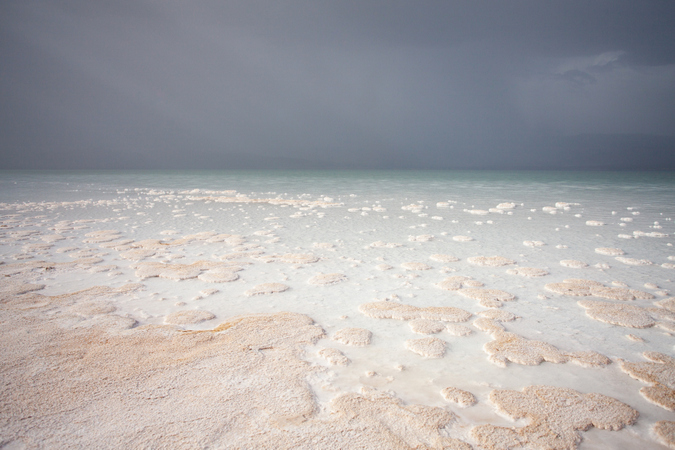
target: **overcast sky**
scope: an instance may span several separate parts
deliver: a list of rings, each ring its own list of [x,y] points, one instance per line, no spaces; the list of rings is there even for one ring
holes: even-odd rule
[[[66,1],[5,0],[0,3],[0,168],[212,168],[675,168],[675,0],[546,1],[304,0],[166,0]]]

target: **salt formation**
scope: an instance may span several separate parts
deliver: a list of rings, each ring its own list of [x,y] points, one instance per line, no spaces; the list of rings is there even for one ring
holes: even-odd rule
[[[408,240],[412,242],[428,242],[433,240],[434,239],[434,235],[423,234],[425,235],[412,236],[408,236]]]
[[[444,355],[446,346],[445,341],[434,337],[428,337],[424,338],[407,340],[404,345],[407,349],[424,357],[431,358],[440,358]]]
[[[455,236],[452,238],[454,241],[461,242],[469,242],[474,240],[474,238],[469,236],[457,235],[459,236]]]
[[[586,221],[586,225],[589,226],[601,226],[605,225],[605,223],[601,221],[589,220],[590,221]]]
[[[407,270],[416,271],[430,270],[432,267],[424,263],[418,262],[406,262],[401,264],[401,268],[402,267]]]
[[[448,277],[436,285],[441,289],[454,291],[458,290],[463,287],[480,287],[484,285],[482,283],[467,276],[452,276]]]
[[[479,304],[482,306],[492,308],[501,306],[501,302],[507,302],[515,299],[515,296],[507,292],[499,290],[493,289],[469,288],[464,288],[457,291],[461,295],[475,300],[479,300]]]
[[[383,241],[377,241],[370,244],[370,247],[375,248],[395,248],[403,246],[401,245],[403,244],[395,243],[387,243]]]
[[[523,242],[524,245],[530,247],[540,247],[545,245],[546,244],[542,241],[533,241],[527,240]]]
[[[441,394],[446,401],[452,402],[456,404],[461,407],[466,407],[474,405],[476,403],[476,399],[474,395],[470,392],[453,387],[447,387],[442,390]]]
[[[184,325],[197,324],[206,321],[211,320],[215,318],[214,314],[207,311],[195,310],[188,310],[186,311],[178,311],[170,314],[165,317],[164,322],[168,324],[180,325]]]
[[[220,267],[208,271],[199,275],[197,278],[202,281],[213,283],[220,283],[236,281],[240,276],[230,267]]]
[[[502,331],[498,329],[488,331],[494,339],[484,345],[484,350],[489,356],[489,361],[505,368],[508,361],[523,365],[538,365],[542,362],[565,363],[570,361],[586,367],[601,366],[606,365],[611,362],[608,358],[595,352],[562,352],[552,345],[544,342],[527,339],[514,333]]]
[[[644,259],[639,259],[617,256],[615,259],[618,261],[623,263],[627,265],[640,266],[651,265],[652,263],[651,261]]]
[[[596,281],[580,279],[567,279],[560,283],[550,283],[545,285],[545,289],[559,294],[571,296],[593,296],[610,299],[619,300],[651,299],[655,298],[652,294],[638,290],[630,289],[623,287],[606,287],[601,283]]]
[[[368,330],[361,328],[345,328],[338,331],[333,335],[332,339],[340,342],[346,345],[357,346],[366,346],[370,344],[372,333]]]
[[[456,336],[467,336],[473,333],[473,330],[467,326],[459,324],[451,323],[446,323],[445,327],[447,332],[451,335]]]
[[[588,264],[584,262],[576,260],[561,260],[560,263],[562,266],[572,268],[584,268],[588,267]]]
[[[596,320],[611,324],[625,327],[640,328],[646,328],[654,326],[656,322],[646,310],[637,306],[625,304],[620,304],[590,300],[581,300],[576,302],[585,309],[588,316]]]
[[[503,202],[505,203],[501,203],[496,206],[497,209],[506,209],[504,210],[510,209],[514,209],[516,206],[516,204],[511,202]]]
[[[652,385],[640,388],[640,393],[649,401],[670,411],[675,411],[675,359],[665,354],[651,351],[643,352],[643,356],[651,362],[643,362],[635,363],[624,361],[621,362],[621,369],[630,376],[636,379]]]
[[[322,286],[336,284],[347,280],[346,275],[339,273],[331,273],[329,274],[318,274],[309,279],[308,282],[309,284],[318,285],[324,285]]]
[[[527,277],[538,277],[545,276],[549,274],[549,272],[543,269],[528,267],[518,267],[509,269],[505,272],[512,275],[517,275]]]
[[[445,325],[441,322],[433,320],[425,319],[414,319],[409,322],[409,326],[414,333],[421,334],[433,334],[441,332],[445,329]]]
[[[515,261],[506,258],[501,256],[494,256],[490,257],[480,256],[466,258],[470,264],[478,266],[491,267],[496,267],[508,265],[515,264]]]
[[[303,254],[295,253],[293,254],[285,254],[280,256],[279,259],[284,262],[288,263],[297,264],[301,264],[314,263],[320,260],[319,258],[311,254]]]
[[[654,433],[658,436],[661,441],[671,448],[675,448],[675,422],[662,420],[664,421],[659,421],[653,426]]]
[[[380,264],[374,267],[377,268],[375,269],[382,271],[390,270],[394,268],[393,266],[386,264]]]
[[[289,289],[289,286],[281,283],[265,283],[254,286],[253,288],[246,291],[243,293],[247,296],[263,295],[283,292]]]
[[[493,320],[501,322],[507,322],[514,321],[520,317],[512,313],[506,311],[494,309],[490,309],[488,310],[482,311],[477,314],[483,317]]]
[[[498,427],[491,425],[481,425],[472,429],[471,434],[481,447],[487,449],[524,448],[545,450],[552,449],[575,449],[582,439],[578,430],[585,431],[592,426],[601,429],[616,431],[635,423],[638,417],[638,412],[629,406],[615,399],[596,393],[584,394],[571,389],[549,386],[528,386],[521,392],[509,390],[495,390],[491,392],[489,398],[499,411],[515,419],[527,419],[529,423],[525,427],[517,428]]]
[[[597,248],[596,247],[595,252],[602,255],[612,256],[616,256],[623,255],[626,253],[624,251],[618,248]]]
[[[380,319],[394,319],[407,321],[417,319],[425,319],[449,322],[465,322],[473,315],[469,312],[455,307],[419,307],[392,302],[384,301],[378,301],[360,305],[358,310],[367,316]]]
[[[332,348],[322,348],[318,353],[318,355],[325,359],[332,365],[346,366],[351,362],[342,352],[336,349]]]
[[[429,257],[429,258],[434,261],[447,263],[450,262],[456,262],[460,260],[456,257],[451,255],[443,254],[434,254]]]

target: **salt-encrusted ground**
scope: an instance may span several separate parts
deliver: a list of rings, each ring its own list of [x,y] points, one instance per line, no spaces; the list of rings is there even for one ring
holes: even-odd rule
[[[0,327],[2,386],[0,410],[0,441],[16,448],[153,446],[258,448],[292,446],[308,448],[570,448],[659,448],[673,442],[675,300],[671,300],[675,262],[672,240],[674,207],[666,201],[669,186],[628,192],[606,188],[582,193],[583,184],[551,191],[517,186],[508,190],[468,184],[455,188],[436,184],[409,189],[390,180],[387,190],[350,184],[333,192],[318,184],[311,194],[185,189],[121,188],[95,182],[73,189],[60,182],[43,191],[18,174],[10,187],[6,174],[0,199]]]

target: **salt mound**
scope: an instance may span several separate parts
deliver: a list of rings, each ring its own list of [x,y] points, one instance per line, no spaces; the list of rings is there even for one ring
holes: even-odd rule
[[[527,277],[538,277],[545,276],[549,274],[549,272],[543,269],[528,267],[518,267],[509,269],[505,272],[512,275],[517,275]]]
[[[164,320],[165,324],[182,325],[187,325],[201,323],[201,322],[214,319],[216,317],[214,314],[207,311],[197,310],[188,310],[186,311],[180,311],[172,313],[166,316]]]
[[[508,265],[515,264],[515,261],[499,256],[486,257],[484,256],[477,256],[475,257],[469,257],[467,260],[470,264],[479,266],[490,267],[496,267]]]
[[[111,313],[115,311],[116,307],[110,303],[104,302],[87,302],[85,303],[77,304],[70,308],[70,311],[84,316],[91,316]]]
[[[501,322],[507,322],[514,321],[520,317],[512,313],[506,311],[494,309],[484,310],[477,314],[483,317]]]
[[[523,242],[524,245],[530,247],[540,247],[545,245],[546,244],[542,241],[531,241],[527,240]]]
[[[444,263],[451,262],[455,262],[459,261],[459,259],[451,255],[443,254],[434,254],[430,256],[431,260],[439,262],[446,262]]]
[[[586,286],[569,283],[561,282],[563,283],[550,283],[545,285],[544,288],[549,291],[563,295],[572,296],[590,296],[590,288]]]
[[[401,266],[402,267],[407,270],[416,271],[428,270],[432,269],[432,267],[426,264],[418,262],[405,262],[407,263],[402,263]]]
[[[514,295],[504,291],[493,289],[471,288],[464,288],[457,291],[460,294],[464,296],[475,300],[479,300],[481,305],[487,307],[497,307],[501,306],[500,302],[510,301],[515,299]]]
[[[464,325],[448,323],[446,325],[446,331],[450,334],[454,336],[467,336],[473,333],[472,329]]]
[[[409,235],[408,240],[412,242],[426,242],[431,241],[435,238],[434,237],[433,235],[429,235],[426,234],[422,235],[414,236],[410,236]]]
[[[473,322],[473,325],[480,330],[489,334],[500,332],[506,330],[501,324],[494,320],[489,318],[484,317],[480,317]]]
[[[474,215],[488,215],[490,211],[477,209],[473,209],[471,210],[464,210],[468,213]]]
[[[178,281],[187,279],[196,278],[201,274],[202,270],[201,268],[196,266],[190,265],[168,265],[157,275],[161,278],[166,278]]]
[[[615,258],[616,260],[623,263],[627,265],[641,266],[646,265],[651,265],[652,263],[651,261],[643,259],[641,259],[629,258],[619,256]]]
[[[395,243],[388,243],[381,241],[377,241],[370,244],[370,247],[375,248],[395,248],[403,246],[401,245],[403,244]]]
[[[656,323],[650,315],[644,309],[637,306],[590,300],[581,300],[576,303],[586,309],[586,314],[593,319],[612,324],[626,327],[639,328],[646,328],[654,326]]]
[[[470,282],[479,283],[479,286],[470,286],[471,287],[479,287],[483,285],[476,280],[472,280],[471,277],[465,276],[451,276],[438,283],[437,286],[438,287],[445,290],[451,290],[453,291],[458,290],[463,287],[469,287]]]
[[[512,202],[503,202],[505,203],[501,203],[496,206],[497,209],[514,209],[516,206],[516,204]]]
[[[295,264],[303,264],[314,263],[320,260],[315,255],[309,254],[301,254],[297,253],[295,254],[285,254],[280,256],[280,258],[283,262]]]
[[[605,225],[605,223],[600,221],[590,220],[588,221],[586,221],[586,225],[589,226],[601,226]]]
[[[597,248],[596,247],[595,252],[602,255],[613,256],[624,255],[625,253],[624,251],[618,248]]]
[[[562,266],[572,268],[583,268],[588,267],[588,264],[584,262],[576,260],[561,260],[560,263]]]
[[[424,338],[407,340],[404,345],[407,349],[424,357],[431,358],[440,358],[444,356],[446,344],[443,340],[433,337],[428,337]]]
[[[426,319],[448,322],[465,322],[473,315],[469,312],[455,307],[419,307],[392,302],[381,301],[363,304],[359,306],[359,311],[372,318],[405,320]]]
[[[619,430],[636,422],[639,414],[629,406],[615,399],[596,393],[586,394],[570,389],[548,386],[528,386],[521,392],[509,390],[495,390],[490,393],[489,399],[500,411],[515,420],[528,419],[529,423],[525,427],[515,428],[499,427],[487,424],[478,426],[471,430],[471,435],[483,449],[500,449],[522,447],[534,449],[575,449],[582,438],[577,430],[586,430],[593,426],[600,429]]]
[[[590,291],[591,295],[598,297],[617,300],[626,300],[645,299],[651,299],[655,298],[652,294],[641,291],[619,287],[591,286]]]
[[[333,335],[332,339],[340,342],[346,345],[357,346],[366,346],[370,344],[372,333],[368,330],[361,328],[345,328],[338,331]]]
[[[332,348],[322,348],[318,353],[318,355],[327,360],[331,365],[335,365],[344,366],[349,365],[351,361],[340,351],[336,349]]]
[[[382,271],[390,270],[394,268],[393,266],[386,264],[380,264],[374,267],[377,268],[375,269]]]
[[[474,395],[470,392],[453,387],[447,387],[442,390],[441,394],[445,400],[455,403],[461,407],[466,407],[474,405],[476,403],[476,399]]]
[[[501,331],[493,333],[494,340],[489,342],[484,345],[484,350],[489,356],[489,361],[502,367],[506,367],[508,361],[523,365],[538,365],[544,361],[556,363],[566,363],[568,359],[565,354],[561,352],[555,347],[547,343],[528,339],[513,333]]]
[[[313,248],[320,249],[333,249],[334,247],[334,245],[330,243],[314,243],[313,246]]]
[[[474,239],[473,237],[467,236],[457,235],[459,236],[455,236],[452,238],[454,241],[461,242],[466,242],[473,241]]]
[[[213,269],[201,274],[197,278],[202,281],[213,283],[220,283],[236,281],[240,276],[234,271],[227,267],[222,267]]]
[[[651,386],[641,388],[640,392],[647,400],[668,410],[675,411],[675,359],[665,354],[661,353],[648,351],[643,353],[643,356],[652,362],[647,362],[633,363],[625,361],[621,361],[621,369],[630,376],[643,382],[651,384]]]
[[[656,302],[654,302],[654,304],[669,311],[674,312],[675,312],[675,297],[671,297],[671,298],[664,299]]]
[[[316,275],[308,280],[308,284],[319,285],[330,285],[339,283],[347,280],[346,275],[339,273],[331,273],[329,274],[320,274]]]
[[[409,322],[409,326],[414,333],[421,334],[433,334],[441,332],[445,329],[445,325],[441,322],[433,320],[425,319],[414,319]]]
[[[284,284],[280,283],[265,283],[254,286],[252,289],[250,289],[244,292],[244,295],[248,296],[263,295],[278,293],[283,292],[289,289],[290,287]]]
[[[675,448],[675,422],[662,420],[657,422],[656,423],[653,428],[654,433],[658,436],[663,443],[672,448]]]

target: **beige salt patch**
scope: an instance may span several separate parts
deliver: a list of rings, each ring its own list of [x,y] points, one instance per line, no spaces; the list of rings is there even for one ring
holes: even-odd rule
[[[216,268],[208,271],[204,273],[199,274],[197,278],[202,281],[206,282],[215,283],[219,283],[230,282],[235,281],[239,279],[239,275],[234,271],[230,268],[224,267],[222,268]]]
[[[671,297],[671,298],[664,299],[656,302],[654,302],[654,304],[661,308],[663,308],[669,311],[674,312],[675,312],[675,297]]]
[[[248,296],[263,295],[278,293],[283,292],[289,289],[290,287],[284,284],[280,283],[265,283],[254,286],[252,289],[250,289],[244,292],[244,295]]]
[[[538,277],[545,276],[549,274],[549,272],[543,269],[538,268],[526,267],[517,267],[516,268],[508,269],[505,273],[512,275],[517,275],[527,277]]]
[[[279,259],[285,263],[298,264],[305,264],[314,263],[320,260],[317,256],[310,254],[292,253],[280,255]]]
[[[387,243],[383,241],[377,241],[370,244],[370,247],[375,248],[395,248],[403,246],[401,245],[403,244],[395,243]]]
[[[486,307],[500,307],[502,302],[510,301],[515,299],[515,296],[507,292],[494,289],[470,288],[464,288],[457,291],[462,296],[476,300],[479,300],[479,304]]]
[[[491,392],[489,398],[499,411],[516,420],[527,419],[529,423],[523,427],[499,427],[488,424],[475,427],[471,431],[472,436],[482,448],[489,449],[523,448],[534,449],[575,449],[582,439],[578,430],[587,430],[592,426],[600,429],[616,431],[635,423],[638,417],[638,412],[629,406],[613,398],[596,393],[584,394],[571,389],[549,386],[528,386],[521,392],[510,390],[495,390]]]
[[[458,290],[463,287],[469,287],[468,283],[472,281],[476,282],[478,280],[472,280],[471,277],[465,276],[452,276],[448,277],[436,285],[441,289],[454,291]]]
[[[451,255],[445,254],[434,254],[429,256],[429,258],[434,261],[447,263],[448,262],[456,262],[460,260],[456,257]]]
[[[313,248],[320,249],[333,249],[334,247],[334,245],[330,243],[313,243]]]
[[[469,236],[457,235],[459,236],[454,236],[452,239],[457,242],[469,242],[474,240],[474,238]]]
[[[630,376],[645,383],[652,385],[650,386],[641,388],[640,393],[649,401],[670,411],[675,411],[675,359],[665,354],[656,352],[649,351],[643,353],[643,356],[651,362],[634,363],[625,361],[621,361],[621,369]]]
[[[467,326],[459,324],[451,323],[446,323],[445,327],[447,332],[451,335],[456,336],[468,336],[472,334],[473,330]]]
[[[501,331],[491,332],[494,340],[485,344],[484,349],[490,361],[500,366],[505,367],[508,361],[523,365],[538,365],[544,361],[555,363],[565,363],[569,361],[587,367],[594,367],[607,365],[612,362],[606,356],[591,351],[583,352],[563,352],[552,345],[541,341],[530,340],[513,333]]]
[[[428,242],[433,240],[434,236],[432,235],[424,234],[422,235],[414,236],[410,236],[409,235],[408,240],[412,242]]]
[[[500,323],[495,320],[488,318],[484,317],[480,317],[473,322],[473,325],[481,331],[491,334],[499,332],[506,330]]]
[[[25,284],[20,282],[14,282],[10,279],[11,280],[5,280],[1,286],[0,284],[0,291],[2,294],[15,296],[16,295],[20,295],[44,289],[46,285],[42,284],[33,284],[29,283]]]
[[[44,242],[52,243],[66,239],[64,235],[58,234],[54,234],[50,235],[45,235],[41,236],[41,240],[46,241]]]
[[[477,314],[480,316],[500,322],[507,322],[514,321],[520,317],[510,312],[501,310],[493,309],[482,311]]]
[[[369,330],[361,328],[346,328],[339,330],[333,335],[332,339],[336,341],[340,342],[346,345],[357,346],[365,346],[369,345],[371,340],[372,334]]]
[[[426,319],[414,319],[408,323],[411,329],[414,333],[421,334],[435,334],[443,331],[446,327],[444,323],[438,321]]]
[[[675,422],[662,420],[655,423],[653,430],[655,435],[666,445],[672,448],[675,448]]]
[[[605,223],[601,221],[591,220],[587,221],[586,220],[586,225],[589,226],[601,226],[605,225]]]
[[[637,336],[633,334],[627,334],[626,336],[628,339],[633,341],[636,342],[644,343],[645,341],[646,340],[641,337]]]
[[[424,263],[418,262],[405,262],[407,263],[402,263],[401,266],[402,267],[407,270],[414,271],[419,271],[428,270],[432,269],[432,267]]]
[[[624,251],[618,248],[596,248],[594,252],[602,255],[613,256],[625,255]]]
[[[359,311],[369,317],[383,319],[409,320],[420,319],[427,319],[448,322],[465,322],[473,315],[469,312],[455,307],[419,307],[392,302],[384,301],[368,303],[359,306]]]
[[[138,248],[139,249],[134,249],[123,252],[118,255],[126,260],[135,261],[140,261],[144,259],[155,255],[156,251],[154,250]]]
[[[350,359],[345,356],[340,350],[332,348],[324,348],[318,351],[318,355],[326,360],[330,365],[346,366],[350,364]]]
[[[456,404],[461,407],[468,407],[474,405],[477,401],[474,395],[470,392],[453,387],[448,387],[441,390],[441,394],[445,400]]]
[[[503,202],[505,203],[501,203],[496,206],[497,209],[506,209],[506,210],[510,209],[514,209],[516,206],[516,204],[512,202]]]
[[[188,265],[168,265],[157,275],[161,278],[166,278],[178,281],[187,279],[196,278],[202,273],[202,269],[196,266]]]
[[[584,262],[576,260],[561,260],[559,265],[570,268],[584,268],[588,267],[588,264]]]
[[[375,267],[377,270],[384,271],[393,269],[394,267],[390,265],[386,264],[383,263],[376,266]]]
[[[166,324],[179,325],[188,325],[195,324],[214,319],[216,316],[211,312],[199,310],[188,310],[186,311],[178,311],[170,314],[165,317],[164,321]]]
[[[527,240],[523,242],[523,245],[530,247],[540,247],[545,245],[546,244],[542,241],[535,241]]]
[[[221,291],[215,288],[210,288],[208,289],[204,289],[199,291],[199,294],[203,297],[207,297],[215,294]]]
[[[87,302],[85,303],[77,304],[71,307],[69,310],[74,313],[85,316],[91,316],[103,314],[108,314],[113,312],[117,309],[113,304],[106,302]]]
[[[137,325],[137,321],[131,317],[127,317],[111,314],[100,314],[76,323],[72,328],[79,329],[101,329],[110,332],[117,332],[131,329]]]
[[[644,309],[637,306],[625,304],[619,304],[585,299],[577,302],[580,306],[586,309],[586,314],[593,319],[618,326],[637,328],[646,328],[654,326],[656,323],[649,313]]]
[[[164,235],[174,235],[179,234],[179,231],[175,230],[164,230],[159,233],[159,234]]]
[[[615,259],[620,262],[627,265],[640,266],[651,265],[652,263],[651,261],[644,259],[640,259],[630,258],[618,256]]]
[[[501,256],[494,256],[490,257],[480,256],[476,256],[467,258],[468,263],[473,265],[487,267],[496,267],[508,265],[515,264],[515,261],[509,259]]]
[[[590,291],[591,295],[602,298],[628,301],[626,300],[645,299],[654,299],[653,295],[648,293],[636,290],[619,287],[591,286]]]
[[[332,273],[328,274],[318,274],[312,277],[308,281],[308,283],[314,285],[320,285],[324,286],[327,285],[331,285],[346,281],[347,279],[346,275],[339,273]]]
[[[405,348],[426,358],[441,358],[445,354],[446,344],[443,340],[433,337],[425,337],[427,338],[413,339],[405,341]]]

